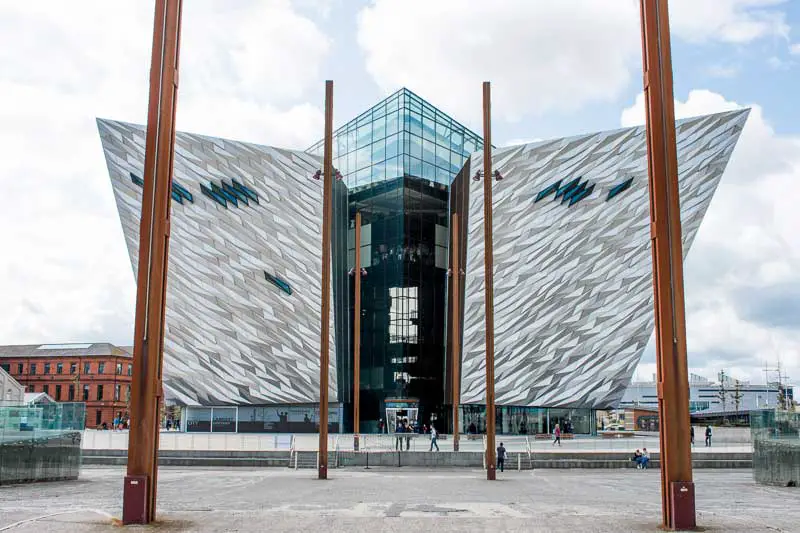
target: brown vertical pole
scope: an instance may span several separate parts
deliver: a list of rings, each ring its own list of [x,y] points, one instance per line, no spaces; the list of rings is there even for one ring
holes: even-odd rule
[[[159,409],[162,397],[161,381],[170,224],[171,190],[173,168],[181,12],[182,0],[156,0],[147,129],[145,151],[143,197],[141,214],[133,370],[130,407],[131,417],[127,469],[123,493],[123,524],[148,523],[155,519],[159,433]]]
[[[452,388],[453,450],[459,452],[459,436],[460,372],[460,283],[459,231],[458,214],[453,214],[451,223],[452,231],[451,235],[452,251],[451,285],[452,295],[452,317],[451,321],[452,327],[452,362],[452,370],[451,374]]]
[[[323,189],[322,252],[321,339],[320,362],[320,411],[319,456],[318,479],[327,479],[328,454],[328,399],[329,377],[329,340],[330,306],[331,233],[330,226],[331,221],[333,173],[332,156],[333,83],[330,79],[325,82],[325,104]]]
[[[691,458],[689,400],[683,277],[683,264],[671,56],[667,0],[641,0],[644,84],[646,116],[652,247],[660,438],[663,526],[668,529],[693,529],[696,525],[694,489]]]
[[[485,252],[485,291],[486,379],[486,444],[487,481],[496,479],[495,450],[495,414],[494,381],[494,327],[493,304],[493,237],[492,214],[492,183],[491,122],[491,103],[490,82],[483,82],[484,167],[483,172],[484,200],[484,230]]]
[[[354,414],[354,450],[359,451],[360,413],[360,358],[361,312],[361,213],[357,212],[355,218],[355,263],[354,274],[355,278],[354,287],[354,298],[355,302],[354,309],[354,364],[353,392]]]

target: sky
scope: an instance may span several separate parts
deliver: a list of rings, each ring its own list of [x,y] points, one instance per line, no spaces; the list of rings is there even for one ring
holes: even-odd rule
[[[638,0],[495,0],[486,3],[457,0],[188,0],[184,2],[177,129],[302,150],[323,136],[324,79],[335,80],[335,125],[340,125],[404,85],[477,132],[481,131],[481,81],[492,81],[493,138],[497,146],[640,124],[644,121]],[[145,123],[154,2],[138,0],[0,1],[0,199],[0,344],[87,342],[132,343],[135,287],[96,126],[95,117]],[[676,114],[679,118],[750,106],[749,119],[685,264],[689,370],[713,379],[721,369],[735,378],[764,383],[764,368],[780,365],[793,382],[800,382],[800,240],[796,230],[800,225],[800,0],[670,0]],[[652,341],[637,371],[637,379],[649,379],[656,370]]]

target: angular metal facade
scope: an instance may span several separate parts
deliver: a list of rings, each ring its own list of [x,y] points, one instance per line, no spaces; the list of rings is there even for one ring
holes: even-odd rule
[[[505,179],[494,182],[495,348],[496,400],[498,405],[605,408],[615,406],[622,396],[654,327],[652,272],[645,127],[635,127],[499,149],[493,155],[493,166]],[[745,122],[747,109],[682,120],[676,123],[684,258],[687,254]],[[462,404],[485,403],[484,241],[482,181],[469,181],[465,300],[462,361]],[[482,157],[476,153],[470,162],[473,169],[482,168]]]
[[[320,341],[322,182],[310,178],[321,166],[320,157],[305,153],[178,132],[176,140],[166,317],[164,381],[167,396],[187,405],[317,403],[319,392],[319,345]],[[145,142],[145,127],[103,119],[97,122],[134,274],[137,267]],[[337,400],[335,327],[331,326],[330,400]]]

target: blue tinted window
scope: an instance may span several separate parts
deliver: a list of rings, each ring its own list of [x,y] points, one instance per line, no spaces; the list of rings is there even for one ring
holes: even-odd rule
[[[224,197],[223,197],[204,184],[200,184],[201,192],[222,206],[227,208],[227,203]]]
[[[562,180],[558,180],[558,181],[552,184],[538,193],[534,201],[534,203],[538,202],[551,194],[555,193],[559,188]]]
[[[385,153],[387,159],[392,158],[400,154],[400,138],[399,134],[395,134],[387,138],[386,143],[386,148]]]
[[[611,188],[607,196],[606,201],[610,200],[617,195],[626,190],[632,185],[633,179],[632,177],[623,182]]]
[[[289,283],[282,279],[265,271],[264,270],[264,275],[266,280],[287,294],[292,296],[293,290]]]
[[[570,200],[568,205],[571,206],[585,198],[590,195],[593,190],[594,190],[595,184],[593,184],[588,187],[584,189],[579,193],[573,195]]]
[[[578,186],[581,178],[575,178],[564,186],[559,188],[555,195],[555,199],[558,199],[563,196],[574,188]]]

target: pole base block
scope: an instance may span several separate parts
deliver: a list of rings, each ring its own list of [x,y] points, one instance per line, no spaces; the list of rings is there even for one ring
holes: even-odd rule
[[[354,451],[358,452],[359,450],[359,435],[355,434],[357,435],[354,435]]]
[[[487,480],[496,480],[496,469],[493,464],[488,466],[487,471]]]
[[[147,497],[148,491],[148,477],[145,475],[128,475],[124,478],[122,522],[126,525],[131,524],[148,524],[151,518],[149,515],[149,506]]]
[[[454,452],[458,452],[459,450],[459,439],[456,437],[453,442],[453,448]]]
[[[696,528],[695,491],[694,482],[675,481],[670,483],[671,501],[670,514],[672,530],[692,530]]]
[[[326,480],[327,478],[327,466],[325,465],[320,465],[318,469],[318,479],[322,480]]]

